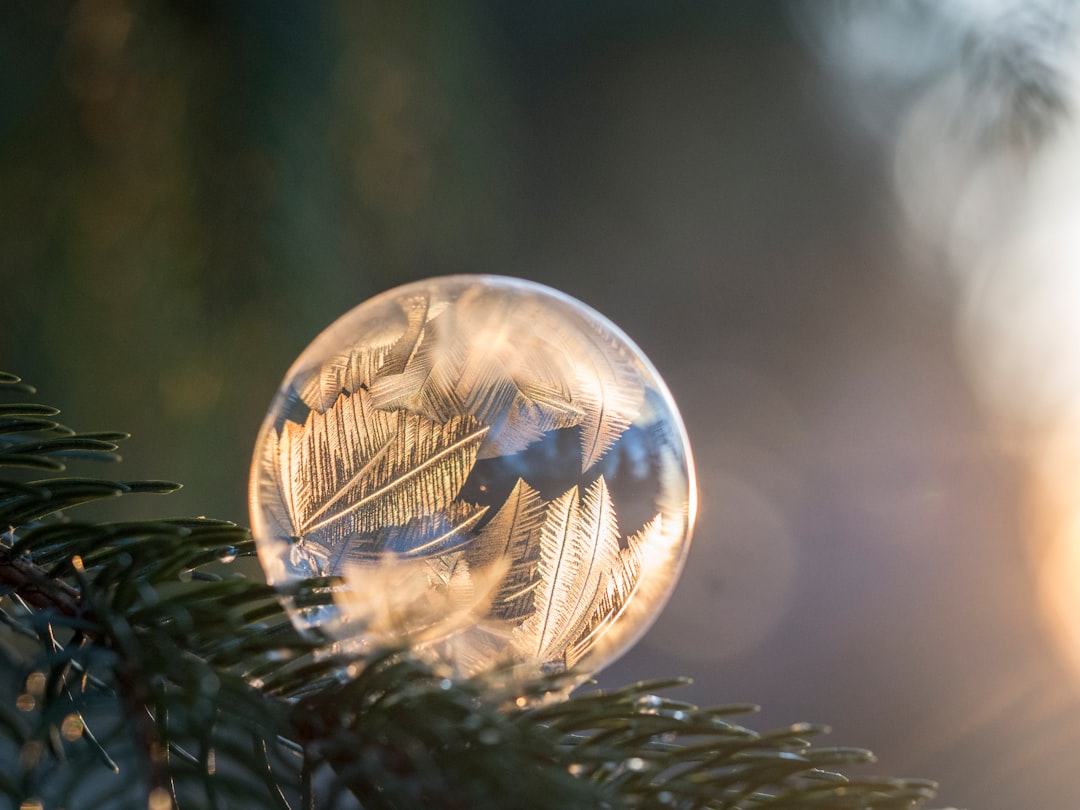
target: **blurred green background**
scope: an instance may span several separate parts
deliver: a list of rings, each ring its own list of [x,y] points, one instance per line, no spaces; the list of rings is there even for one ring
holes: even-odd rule
[[[247,523],[246,484],[254,434],[288,365],[323,327],[369,296],[403,281],[446,273],[496,273],[538,280],[582,299],[624,328],[665,376],[684,414],[698,461],[702,507],[690,564],[668,609],[642,643],[600,677],[603,684],[682,673],[697,679],[681,696],[702,702],[761,701],[757,727],[805,720],[833,725],[833,743],[871,746],[881,757],[880,772],[941,779],[943,805],[1074,810],[1080,787],[1073,759],[1080,744],[1080,689],[1045,635],[1018,530],[1020,472],[970,393],[953,344],[953,292],[931,274],[905,272],[912,259],[897,236],[887,154],[844,110],[844,89],[799,36],[790,5],[768,2],[512,2],[426,3],[95,0],[0,1],[0,365],[30,381],[81,430],[130,430],[121,476],[179,479],[182,493],[128,503],[127,516],[209,515]]]

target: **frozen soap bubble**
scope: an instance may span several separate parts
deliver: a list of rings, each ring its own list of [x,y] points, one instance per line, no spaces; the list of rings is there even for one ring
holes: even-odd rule
[[[646,358],[616,326],[580,302],[535,283],[495,276],[451,276],[406,284],[365,302],[336,321],[304,351],[288,373],[258,434],[249,487],[253,532],[268,581],[286,592],[295,581],[322,576],[340,578],[332,603],[312,608],[287,601],[292,620],[303,630],[317,627],[359,658],[386,646],[407,644],[448,674],[469,675],[504,667],[527,674],[573,668],[590,674],[615,658],[643,634],[673,589],[687,552],[695,505],[693,466],[681,419],[664,384]]]

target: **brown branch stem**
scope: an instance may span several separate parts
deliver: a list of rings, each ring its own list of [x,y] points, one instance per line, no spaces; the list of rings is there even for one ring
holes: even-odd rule
[[[4,586],[17,594],[29,604],[38,609],[52,608],[67,616],[80,616],[84,612],[79,591],[65,582],[50,575],[47,571],[24,556],[14,556],[8,548],[0,546],[0,586]]]

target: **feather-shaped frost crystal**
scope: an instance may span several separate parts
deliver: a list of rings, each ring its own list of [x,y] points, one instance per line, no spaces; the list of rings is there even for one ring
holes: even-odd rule
[[[407,643],[451,676],[490,671],[527,674],[573,667],[584,677],[615,658],[645,632],[673,590],[688,548],[695,503],[693,464],[680,417],[662,380],[640,350],[614,325],[582,303],[535,283],[495,276],[451,276],[407,284],[366,301],[333,324],[308,347],[286,375],[258,435],[249,490],[253,531],[267,580],[289,594],[310,577],[331,577],[332,602],[309,608],[286,598],[294,622],[303,629],[319,628],[361,659],[384,646]]]

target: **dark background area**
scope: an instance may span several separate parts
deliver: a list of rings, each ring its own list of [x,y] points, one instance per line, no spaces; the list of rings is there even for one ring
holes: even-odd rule
[[[689,565],[668,608],[643,642],[599,677],[603,685],[682,673],[696,680],[676,696],[704,703],[759,701],[755,728],[804,720],[832,725],[831,743],[870,746],[881,758],[877,772],[940,779],[942,807],[1074,809],[1079,796],[1080,689],[1043,630],[1021,527],[1022,469],[969,390],[954,344],[954,301],[949,284],[907,267],[913,260],[898,235],[887,151],[844,114],[845,91],[796,33],[790,6],[766,2],[426,3],[30,2],[0,1],[0,366],[23,376],[80,429],[131,431],[119,476],[177,479],[186,489],[164,500],[145,495],[126,515],[210,515],[247,523],[247,469],[256,431],[286,368],[320,330],[360,301],[399,282],[446,273],[495,273],[537,280],[576,296],[617,322],[653,360],[682,408],[697,459],[701,508]]]

